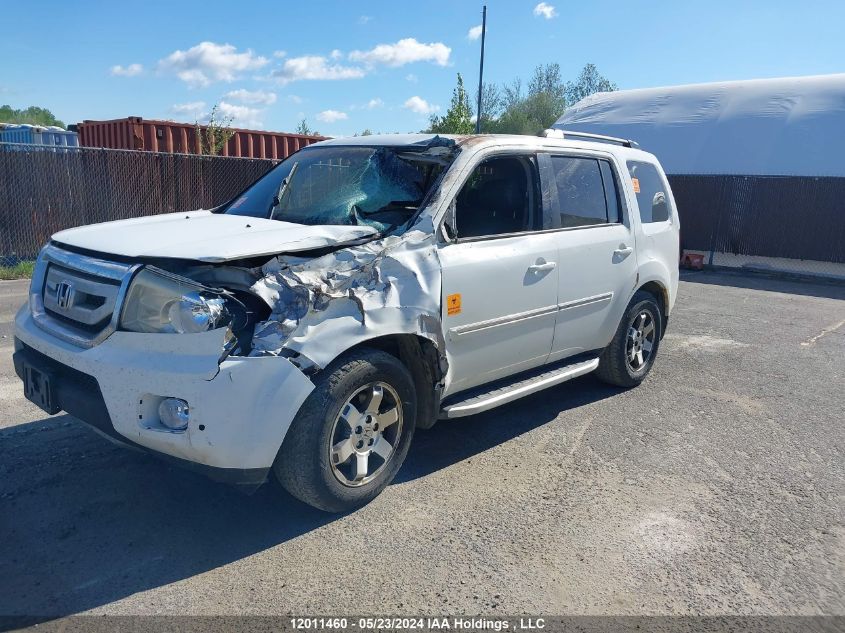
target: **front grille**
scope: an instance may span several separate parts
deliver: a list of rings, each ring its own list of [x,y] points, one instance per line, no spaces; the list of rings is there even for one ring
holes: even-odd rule
[[[92,347],[108,337],[117,327],[121,305],[132,276],[138,266],[114,262],[66,251],[51,244],[43,249],[35,269],[31,288],[30,305],[35,322],[44,330],[68,342],[81,347]]]
[[[95,277],[60,265],[49,264],[42,294],[45,311],[62,320],[73,324],[85,330],[95,332],[105,326],[114,312],[121,283],[113,280]]]

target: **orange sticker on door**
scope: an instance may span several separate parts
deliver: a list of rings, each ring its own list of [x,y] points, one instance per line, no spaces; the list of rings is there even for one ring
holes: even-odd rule
[[[461,313],[461,295],[462,294],[458,293],[447,295],[447,316],[453,316]]]
[[[637,194],[641,193],[640,192],[640,186],[638,178],[632,178],[632,182],[634,191]]]

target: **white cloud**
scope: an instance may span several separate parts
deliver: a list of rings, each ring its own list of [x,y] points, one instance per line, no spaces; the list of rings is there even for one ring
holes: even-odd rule
[[[482,25],[478,25],[470,28],[467,34],[467,38],[470,40],[476,40],[480,38],[482,33]]]
[[[555,7],[545,2],[541,2],[535,6],[533,10],[533,14],[538,17],[542,17],[549,20],[557,16],[557,12]]]
[[[378,108],[383,106],[385,104],[381,98],[374,98],[369,100],[366,106],[368,110],[369,109],[373,109]]]
[[[218,111],[223,118],[231,118],[233,126],[237,127],[254,128],[261,128],[263,124],[260,117],[263,112],[261,109],[253,108],[247,106],[231,104],[225,101],[221,101],[218,105]]]
[[[223,97],[232,100],[239,101],[246,104],[271,105],[277,101],[276,93],[259,90],[251,91],[244,89],[239,89],[228,92]]]
[[[271,75],[283,84],[299,80],[334,80],[362,78],[365,74],[362,68],[329,63],[326,57],[320,56],[303,56],[287,59],[281,68],[272,71]]]
[[[431,104],[418,96],[413,96],[404,103],[403,107],[418,114],[428,115],[439,110],[439,106]]]
[[[143,72],[143,65],[136,63],[134,63],[127,66],[115,65],[111,67],[110,74],[114,76],[119,76],[130,77],[138,75]]]
[[[254,54],[251,49],[239,53],[234,45],[205,41],[185,51],[177,50],[158,62],[158,70],[174,73],[182,80],[192,86],[207,86],[216,81],[232,81],[238,78],[243,72],[260,68],[269,63],[269,59]]]
[[[365,25],[369,23],[369,22],[373,20],[373,16],[363,15],[358,18],[357,22],[361,25]]]
[[[299,104],[303,102],[303,100],[301,97],[297,95],[291,94],[286,97],[286,100],[290,102],[295,104]]]
[[[340,60],[343,56],[343,54],[341,50],[337,49],[333,49],[330,54],[331,59],[336,60]]]
[[[316,115],[317,120],[331,124],[337,121],[343,120],[347,120],[348,116],[345,112],[333,110],[329,109],[321,112]]]
[[[381,44],[368,51],[352,51],[349,55],[349,59],[356,62],[362,62],[370,65],[381,64],[393,67],[397,67],[416,62],[431,62],[441,66],[448,66],[451,49],[443,43],[437,42],[428,44],[419,42],[413,38],[405,38],[393,44]]]
[[[283,50],[278,50],[273,52],[273,57],[278,58],[283,58],[287,56],[287,51]]]
[[[405,77],[406,81],[413,83],[417,83],[418,82],[418,78],[415,74],[411,73],[410,73]]]
[[[179,104],[175,104],[169,109],[175,114],[180,115],[195,119],[203,118],[206,114],[206,103],[203,101],[198,101],[194,102],[191,102]]]

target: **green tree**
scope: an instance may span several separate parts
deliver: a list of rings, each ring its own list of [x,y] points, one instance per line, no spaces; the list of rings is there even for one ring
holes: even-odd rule
[[[532,135],[550,126],[563,112],[566,106],[565,89],[558,63],[536,66],[528,85],[528,93],[524,95],[520,78],[503,87],[501,94],[503,111],[499,117],[488,125],[490,132]]]
[[[589,62],[582,70],[578,78],[575,82],[567,82],[565,88],[565,97],[568,104],[572,105],[592,94],[599,92],[610,92],[618,90],[616,84],[610,81],[605,77],[599,73],[595,65]]]
[[[54,116],[50,110],[36,106],[31,106],[25,109],[15,109],[8,105],[4,105],[0,107],[0,122],[46,126],[56,126],[66,128],[65,124]]]
[[[540,65],[535,68],[533,75],[528,85],[528,95],[547,94],[551,99],[565,107],[566,103],[566,86],[561,77],[560,65],[556,63]]]
[[[527,93],[523,93],[523,83],[518,78],[502,87],[500,93],[502,113],[493,120],[485,122],[484,129],[489,132],[534,135],[551,126],[564,112],[566,107],[595,92],[616,90],[616,86],[597,71],[594,64],[586,64],[576,81],[563,82],[559,64],[553,63],[536,67],[527,87]]]
[[[307,122],[307,120],[303,118],[299,123],[295,131],[296,134],[311,136],[320,136],[319,132],[311,129]]]
[[[534,135],[540,131],[547,128],[559,118],[563,111],[560,102],[547,93],[538,93],[525,97],[514,106],[505,110],[501,116],[490,126],[492,132],[513,134]]]
[[[207,124],[202,125],[195,123],[196,130],[200,143],[200,154],[207,155],[218,155],[234,134],[234,130],[231,129],[232,117],[218,116],[218,105],[215,104],[211,110]]]
[[[462,76],[458,72],[457,77],[457,84],[454,90],[449,108],[441,118],[433,114],[430,119],[430,126],[428,131],[433,133],[456,134],[472,134],[475,127],[472,120],[473,111],[470,105],[469,97],[464,87]]]
[[[480,129],[482,133],[487,133],[493,130],[496,121],[502,113],[504,105],[504,100],[502,90],[494,84],[484,83],[482,87],[481,110],[481,118]]]

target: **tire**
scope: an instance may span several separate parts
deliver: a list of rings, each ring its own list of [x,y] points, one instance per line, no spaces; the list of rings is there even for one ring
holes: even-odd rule
[[[416,416],[416,395],[413,380],[407,368],[395,357],[375,349],[361,348],[340,357],[319,374],[315,381],[315,388],[306,400],[291,425],[273,466],[278,481],[291,495],[308,504],[328,512],[345,512],[366,504],[378,495],[393,479],[406,457],[415,428]]]
[[[656,357],[662,336],[663,316],[659,304],[654,296],[647,292],[639,291],[634,294],[611,342],[602,352],[596,374],[600,380],[612,385],[629,388],[639,385],[649,373]],[[635,355],[638,348],[640,355]],[[638,339],[634,331],[639,333]]]

